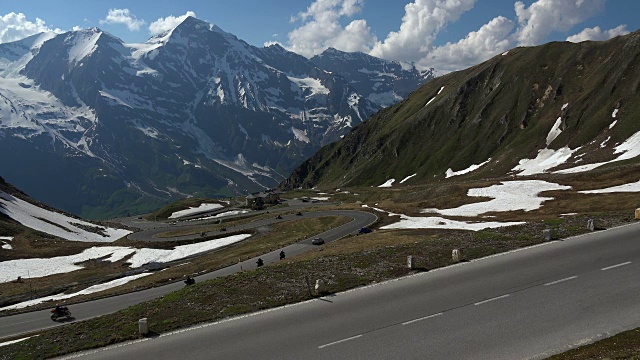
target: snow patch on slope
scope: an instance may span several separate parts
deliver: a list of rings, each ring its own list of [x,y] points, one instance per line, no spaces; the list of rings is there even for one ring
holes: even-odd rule
[[[450,177],[462,175],[476,170],[481,167],[485,165],[491,161],[491,158],[480,164],[475,165],[475,164],[468,167],[468,168],[458,171],[454,171],[450,168],[446,171],[445,176],[445,178],[450,178]]]
[[[298,129],[294,127],[291,127],[291,130],[296,139],[299,141],[307,143],[310,143],[310,140],[303,130]]]
[[[547,148],[539,150],[536,158],[532,159],[524,159],[520,160],[518,165],[511,170],[515,171],[520,171],[519,176],[524,176],[544,173],[545,172],[550,169],[565,163],[579,148],[573,150],[566,146],[557,150]]]
[[[386,182],[378,186],[380,188],[385,188],[392,187],[392,185],[395,181],[395,179],[393,178],[386,181]]]
[[[401,184],[407,181],[413,177],[417,175],[417,173],[415,173],[406,177],[402,180],[400,181],[400,185]]]
[[[633,135],[624,142],[614,148],[614,154],[621,154],[613,160],[603,162],[583,165],[566,169],[555,171],[556,174],[562,174],[577,173],[592,170],[606,164],[631,159],[640,156],[640,131]]]
[[[0,212],[17,221],[23,225],[33,229],[47,233],[70,241],[93,242],[112,242],[132,233],[128,230],[111,228],[96,225],[58,213],[43,209],[25,201],[14,197],[4,192],[0,191],[0,204],[4,205],[0,208]],[[94,228],[101,234],[85,230],[86,227]]]
[[[153,274],[151,273],[142,273],[140,274],[132,275],[107,282],[91,286],[78,292],[66,294],[64,293],[35,299],[0,308],[0,311],[19,309],[51,301],[56,301],[69,299],[78,296],[93,294],[120,286],[132,281]]]
[[[640,181],[637,182],[625,184],[608,188],[591,190],[579,191],[577,192],[584,194],[595,194],[608,193],[631,192],[640,192]]]
[[[562,118],[558,117],[552,128],[548,134],[546,138],[546,145],[549,146],[562,132],[561,128],[560,127],[562,123]]]
[[[177,246],[172,250],[144,248],[139,249],[127,247],[118,247],[110,246],[89,248],[78,254],[48,258],[23,259],[0,262],[0,283],[8,282],[14,280],[19,276],[26,278],[28,273],[30,277],[42,277],[84,269],[79,263],[93,259],[104,258],[103,261],[116,262],[121,260],[128,256],[132,256],[127,262],[131,268],[137,268],[151,262],[166,262],[178,260],[229,245],[243,240],[251,236],[250,234],[241,234],[192,244]]]
[[[173,219],[182,217],[201,213],[223,208],[224,206],[220,204],[216,203],[203,203],[196,207],[192,207],[188,209],[177,211],[171,214],[168,218]]]
[[[92,30],[85,30],[83,31],[75,32],[76,36],[73,46],[69,50],[68,58],[69,66],[79,62],[86,57],[92,54],[97,48],[97,42],[102,34],[101,32],[96,32]],[[66,39],[69,40],[69,37]]]
[[[454,208],[441,210],[437,209],[424,209],[420,211],[423,213],[438,213],[442,215],[451,216],[474,217],[489,212],[503,212],[523,210],[524,211],[532,211],[540,208],[543,202],[554,199],[549,197],[539,197],[540,193],[546,191],[571,189],[572,187],[539,180],[525,180],[523,181],[504,181],[499,185],[495,185],[484,188],[473,188],[468,191],[467,195],[471,197],[484,197],[493,198],[493,200],[477,203],[467,204]]]

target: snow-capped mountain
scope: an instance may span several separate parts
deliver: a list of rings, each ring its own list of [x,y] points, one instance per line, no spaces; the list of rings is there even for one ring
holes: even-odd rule
[[[96,28],[58,34],[39,34],[14,43],[0,44],[0,152],[14,156],[2,156],[0,162],[3,176],[39,199],[70,212],[90,217],[116,215],[121,210],[143,211],[174,197],[197,196],[227,196],[276,186],[292,168],[323,145],[338,139],[359,123],[388,103],[389,91],[397,87],[398,79],[418,85],[429,77],[414,69],[392,76],[378,75],[372,91],[351,75],[392,73],[392,62],[384,69],[370,57],[357,66],[361,71],[331,69],[275,45],[264,48],[256,48],[211,24],[189,17],[174,29],[153,37],[143,44],[126,44],[117,38]],[[345,63],[353,63],[358,56],[342,53]],[[398,99],[410,89],[394,92],[393,97]]]
[[[374,57],[361,52],[349,53],[340,51],[330,47],[322,53],[311,58],[313,63],[322,68],[340,74],[349,80],[349,85],[356,89],[359,94],[382,107],[387,107],[393,105],[402,100],[427,81],[434,77],[434,69],[418,70],[415,65],[396,61],[390,61]]]

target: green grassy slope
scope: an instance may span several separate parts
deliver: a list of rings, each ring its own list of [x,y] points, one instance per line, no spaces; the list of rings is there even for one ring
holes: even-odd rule
[[[320,185],[330,187],[379,185],[391,177],[400,180],[406,176],[417,173],[407,184],[423,183],[426,179],[443,178],[447,169],[460,170],[492,158],[491,164],[471,173],[471,177],[504,176],[523,158],[534,158],[538,150],[545,147],[546,137],[558,117],[562,117],[562,134],[548,146],[554,150],[569,145],[572,149],[583,145],[584,162],[612,159],[614,144],[625,140],[640,129],[640,96],[638,89],[640,82],[640,32],[603,42],[563,43],[557,42],[535,47],[513,49],[505,55],[499,55],[479,65],[434,79],[413,93],[401,103],[381,111],[357,127],[340,141],[326,146],[298,167],[280,187],[287,189]],[[617,108],[618,124],[611,130],[612,112]],[[609,146],[600,149],[600,143],[610,136]]]

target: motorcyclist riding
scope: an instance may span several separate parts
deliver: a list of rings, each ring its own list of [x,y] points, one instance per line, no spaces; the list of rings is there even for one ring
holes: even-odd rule
[[[280,255],[279,253],[280,259],[281,260],[283,260],[285,258],[285,254],[284,250],[281,250]]]
[[[264,265],[264,263],[262,259],[260,258],[258,258],[257,262],[256,260],[257,267],[260,267]]]
[[[184,283],[187,285],[190,285],[195,284],[195,279],[189,276],[187,276],[185,280],[184,279]]]
[[[55,308],[51,310],[52,316],[51,314],[51,319],[55,321],[57,321],[58,318],[62,317],[66,317],[70,318],[71,314],[69,310],[66,306],[56,305],[56,307]]]

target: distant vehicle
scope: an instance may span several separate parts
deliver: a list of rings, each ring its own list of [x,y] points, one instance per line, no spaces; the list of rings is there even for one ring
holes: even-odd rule
[[[313,239],[312,242],[313,245],[323,245],[325,243],[323,239],[321,237],[317,237]]]
[[[313,203],[317,203],[320,201],[316,199],[312,199],[311,202]]]
[[[309,199],[307,198],[302,198],[301,201],[304,202],[309,202]]]
[[[227,231],[226,227],[224,227],[219,230],[221,231]]]
[[[184,282],[186,285],[187,286],[195,284],[195,279],[189,276],[187,276],[185,280],[184,281]]]
[[[51,310],[51,320],[56,321],[60,318],[64,317],[68,319],[71,319],[71,313],[69,309],[65,306],[56,306],[55,308]]]
[[[367,228],[362,228],[357,232],[360,234],[364,234],[371,233],[372,231],[371,229]]]
[[[296,214],[297,216],[301,216],[304,215],[300,212],[297,212]]]
[[[282,216],[281,215],[277,215],[276,218],[277,219],[282,219]]]

